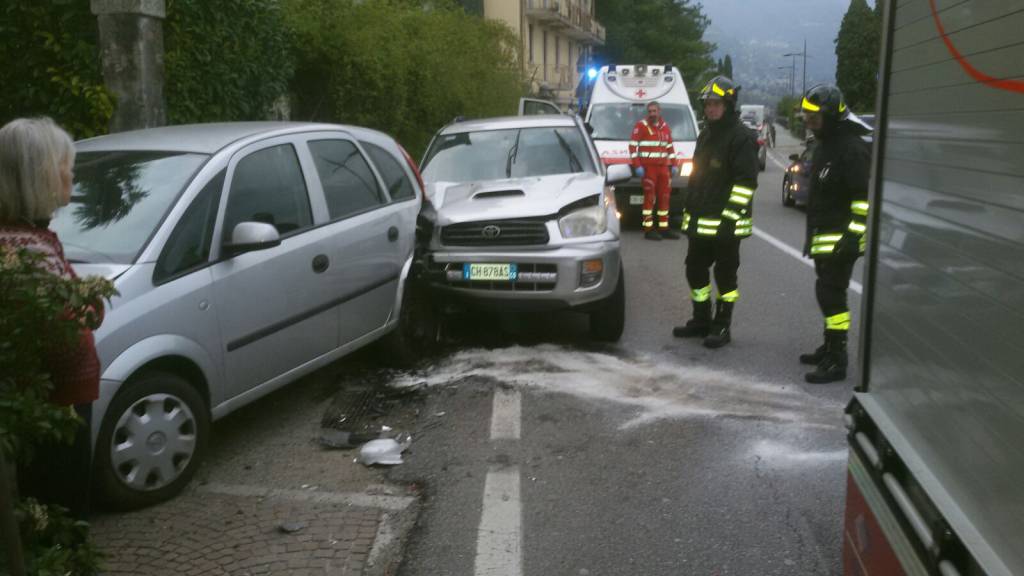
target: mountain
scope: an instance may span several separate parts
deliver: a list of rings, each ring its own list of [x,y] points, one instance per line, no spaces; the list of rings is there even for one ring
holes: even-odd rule
[[[735,80],[743,86],[742,101],[748,103],[771,103],[789,92],[793,58],[781,55],[802,51],[805,38],[807,42],[807,88],[819,82],[835,82],[835,42],[842,19],[849,6],[849,0],[701,0],[704,12],[712,20],[704,38],[717,45],[715,58],[723,58],[727,53],[732,57]],[[802,68],[803,58],[798,56],[795,65],[795,90],[798,94],[803,88]]]

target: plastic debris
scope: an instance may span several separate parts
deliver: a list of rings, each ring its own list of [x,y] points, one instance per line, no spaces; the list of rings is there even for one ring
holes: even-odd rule
[[[278,529],[281,533],[290,534],[297,532],[305,528],[306,524],[302,522],[286,522],[288,523],[283,523],[278,526]]]
[[[411,437],[407,434],[401,434],[394,438],[385,438],[372,440],[364,444],[360,450],[357,461],[367,466],[378,465],[397,465],[403,463],[401,455],[411,444]]]

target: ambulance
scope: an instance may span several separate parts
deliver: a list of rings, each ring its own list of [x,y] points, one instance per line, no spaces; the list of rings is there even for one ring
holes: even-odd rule
[[[584,118],[604,165],[626,164],[630,162],[628,144],[634,124],[646,116],[646,105],[654,100],[660,104],[663,118],[670,126],[680,164],[679,174],[672,181],[670,212],[673,226],[678,226],[682,215],[684,195],[693,166],[692,160],[698,133],[697,121],[680,71],[671,65],[611,65],[602,67],[594,81]],[[640,179],[634,178],[629,181],[616,186],[616,201],[624,223],[640,224],[643,195]]]

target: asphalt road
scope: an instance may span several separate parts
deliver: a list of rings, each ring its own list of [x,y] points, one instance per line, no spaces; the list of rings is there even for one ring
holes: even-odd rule
[[[405,464],[390,471],[391,481],[421,484],[426,499],[400,571],[401,576],[716,575],[830,575],[839,573],[846,458],[842,413],[856,379],[855,373],[844,383],[821,386],[805,385],[797,355],[820,342],[822,321],[814,300],[814,270],[801,258],[804,212],[781,206],[782,168],[770,158],[755,198],[755,236],[744,242],[732,344],[718,351],[672,337],[670,328],[688,318],[689,305],[683,271],[686,241],[645,242],[638,230],[628,230],[622,238],[627,280],[627,328],[616,347],[586,344],[586,319],[568,313],[539,317],[477,316],[467,321],[459,348],[413,374],[399,375],[397,384],[428,384],[429,390]],[[780,127],[779,146],[769,153],[782,162],[800,148]],[[849,292],[856,325],[859,318],[859,292]],[[856,328],[851,334],[851,358],[856,358]]]

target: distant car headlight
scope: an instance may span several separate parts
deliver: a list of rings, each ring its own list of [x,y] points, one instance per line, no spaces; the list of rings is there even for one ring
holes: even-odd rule
[[[567,239],[598,235],[604,233],[607,229],[607,210],[604,202],[600,202],[597,206],[590,206],[572,211],[558,220],[559,228],[563,237]]]

